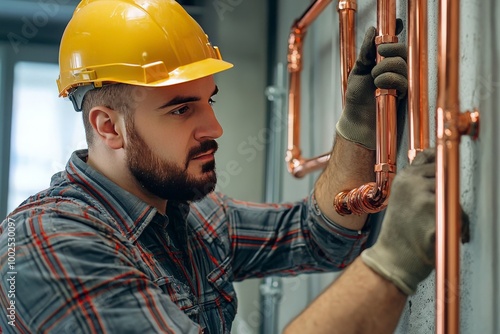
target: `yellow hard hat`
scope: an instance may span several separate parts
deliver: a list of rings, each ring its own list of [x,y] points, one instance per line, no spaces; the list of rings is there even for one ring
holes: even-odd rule
[[[57,83],[60,96],[65,97],[74,93],[78,87],[85,87],[79,94],[82,100],[85,92],[96,87],[100,87],[105,83],[122,83],[141,86],[156,87],[166,86],[198,79],[228,69],[234,66],[223,60],[217,47],[211,45],[207,36],[197,22],[175,0],[83,0],[77,7],[63,34],[59,52],[59,63],[60,73]],[[81,100],[78,104],[81,111]]]

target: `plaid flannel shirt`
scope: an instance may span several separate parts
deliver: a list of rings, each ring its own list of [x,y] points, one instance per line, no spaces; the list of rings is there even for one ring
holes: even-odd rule
[[[345,229],[328,220],[319,210],[313,194],[295,203],[261,204],[238,201],[215,192],[195,204],[168,202],[166,216],[119,187],[85,163],[87,150],[74,152],[64,171],[54,175],[49,188],[29,198],[5,219],[0,226],[0,271],[2,279],[0,284],[1,328],[7,333],[229,333],[238,306],[233,283],[247,278],[340,270],[353,261],[365,245],[368,232]]]

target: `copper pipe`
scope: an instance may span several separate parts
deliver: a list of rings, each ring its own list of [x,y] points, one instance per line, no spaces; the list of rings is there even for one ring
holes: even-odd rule
[[[357,9],[357,5],[356,1],[343,0],[339,0],[337,9],[339,14],[339,27],[341,58],[340,56],[341,68],[342,107],[345,104],[348,76],[354,65],[356,60],[355,29],[355,14]]]
[[[370,213],[378,212],[386,207],[391,185],[396,172],[397,146],[397,119],[396,90],[378,89],[376,91],[377,108],[376,113],[377,118],[376,127],[377,148],[375,169],[376,177],[376,182],[369,183],[353,190],[341,192],[335,196],[334,203],[334,207],[340,215]],[[378,36],[374,39],[377,46],[384,43],[394,43],[398,41],[396,34],[396,0],[377,0],[377,24]],[[377,52],[377,62],[381,62],[382,58]]]
[[[423,150],[429,147],[429,134],[428,91],[428,47],[427,43],[428,39],[427,27],[427,0],[408,0],[408,79],[409,83],[408,94],[408,112],[409,134],[409,143],[408,158],[411,163],[418,152]]]
[[[290,75],[289,94],[288,121],[288,146],[286,156],[287,167],[289,172],[294,176],[298,178],[302,177],[309,173],[322,168],[325,166],[330,157],[329,153],[324,154],[314,158],[306,159],[302,156],[300,146],[300,124],[301,80],[300,76],[302,69],[302,53],[303,43],[307,29],[323,10],[330,4],[331,0],[317,0],[309,6],[309,7],[301,17],[295,21],[292,26],[289,38],[288,53],[288,71]],[[343,0],[339,2],[338,10],[340,17],[341,52],[342,76],[342,97],[345,98],[345,90],[347,86],[347,77],[354,64],[355,58],[355,45],[354,40],[355,30],[354,13],[356,9],[356,1],[352,0],[348,1]]]
[[[459,113],[459,33],[460,29],[459,20],[459,1],[451,0],[439,0],[438,49],[438,91],[436,117],[436,140],[437,144],[436,167],[436,295],[437,311],[436,328],[438,334],[459,333],[459,271],[460,259],[459,246],[461,223],[461,211],[459,201],[459,178],[460,174],[459,161],[459,146],[461,135],[468,134],[476,138],[478,134],[479,116],[478,111]]]
[[[458,1],[440,0],[440,20],[438,36],[438,92],[436,118],[437,163],[436,178],[436,287],[437,316],[436,323],[437,333],[459,333],[459,248],[460,226],[459,191],[458,187],[459,179],[459,152],[458,152],[460,136],[454,123],[458,116],[459,112],[458,82],[459,76],[459,15],[459,8]]]

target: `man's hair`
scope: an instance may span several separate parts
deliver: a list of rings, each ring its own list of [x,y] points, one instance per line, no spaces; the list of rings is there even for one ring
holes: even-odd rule
[[[125,115],[126,121],[130,120],[132,116],[132,111],[136,108],[133,108],[133,86],[125,84],[109,84],[102,87],[91,90],[86,93],[83,100],[82,109],[83,122],[86,136],[87,144],[90,148],[93,143],[93,129],[89,119],[89,114],[91,109],[97,106],[103,106],[121,112]]]

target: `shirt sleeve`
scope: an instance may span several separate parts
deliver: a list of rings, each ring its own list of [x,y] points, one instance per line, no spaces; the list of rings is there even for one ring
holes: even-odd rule
[[[0,302],[2,309],[6,309],[12,300],[15,304],[15,327],[6,323],[9,319],[2,314],[0,325],[8,333],[201,333],[199,326],[190,320],[153,281],[136,267],[139,254],[134,254],[133,247],[128,247],[127,240],[114,235],[104,227],[101,231],[53,211],[45,211],[39,214],[26,216],[14,216],[0,225],[0,252],[2,259],[0,270],[2,277],[14,276],[14,286],[3,278],[0,284]],[[15,225],[15,257],[14,270],[8,267],[3,254],[7,253],[8,221]],[[9,299],[9,291],[15,290]]]
[[[350,230],[339,225],[327,218],[319,209],[313,192],[304,200],[293,203],[273,204],[261,204],[238,201],[221,195],[220,199],[224,204],[227,221],[230,247],[232,251],[235,280],[241,280],[252,277],[261,277],[267,275],[291,275],[310,272],[339,271],[349,264],[360,254],[366,243],[369,232],[368,228],[361,230]]]

